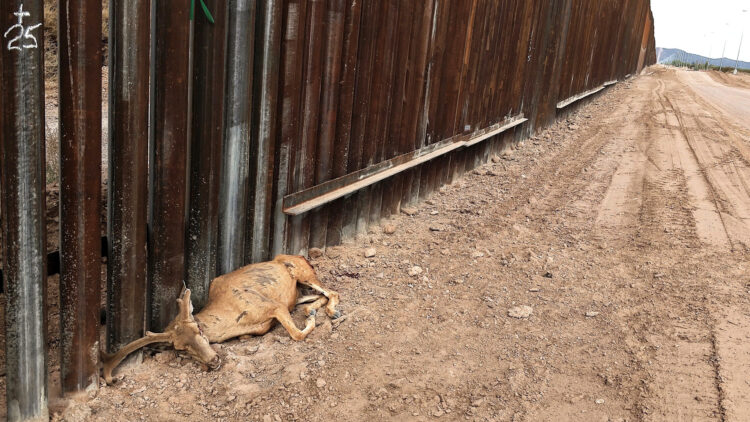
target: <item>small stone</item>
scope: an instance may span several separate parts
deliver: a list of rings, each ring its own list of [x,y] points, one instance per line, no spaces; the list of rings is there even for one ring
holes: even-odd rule
[[[474,251],[471,256],[471,257],[475,259],[484,257],[486,255],[482,252],[478,251]]]
[[[599,315],[599,312],[593,311],[588,311],[590,312],[586,312],[585,316],[591,318],[595,317]]]
[[[543,277],[548,278],[553,278],[553,274],[550,272],[546,272]]]
[[[492,157],[491,160],[494,163],[499,163],[501,160],[502,159],[498,156],[496,155]]]
[[[434,210],[430,212],[430,215],[438,215],[439,213],[439,211]]]
[[[605,400],[600,398],[601,399],[596,399],[595,403],[600,405],[605,403]]]
[[[316,381],[316,385],[318,388],[322,388],[326,386],[327,383],[326,382],[323,378],[318,378]]]
[[[395,233],[397,229],[395,225],[393,224],[386,224],[383,228],[383,232],[386,234],[390,235]]]
[[[323,250],[319,248],[311,248],[308,253],[309,257],[313,259],[315,259],[319,258],[323,256]]]
[[[571,130],[576,130],[580,127],[579,126],[575,124],[572,124],[567,127]]]
[[[423,270],[421,267],[417,266],[412,266],[408,271],[409,276],[413,276],[412,277],[422,274]]]
[[[402,207],[401,210],[401,212],[409,216],[413,216],[417,214],[418,213],[418,209],[415,207]]]
[[[376,249],[374,248],[369,248],[365,250],[364,255],[366,258],[370,258],[375,257],[376,253]]]
[[[474,170],[473,173],[477,175],[483,176],[487,174],[487,170],[480,168],[478,168]]]
[[[540,292],[541,289],[537,287],[536,287],[529,289],[529,292]]]
[[[518,319],[522,319],[529,318],[533,312],[533,308],[529,306],[523,305],[525,306],[520,306],[512,308],[508,311],[508,316]]]
[[[445,229],[441,226],[436,225],[434,226],[430,226],[429,229],[430,231],[437,232],[443,231]]]

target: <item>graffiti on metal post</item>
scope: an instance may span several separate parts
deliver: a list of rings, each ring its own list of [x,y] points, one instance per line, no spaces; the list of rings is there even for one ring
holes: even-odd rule
[[[29,12],[23,10],[23,4],[21,4],[18,12],[13,13],[18,19],[18,23],[10,27],[4,34],[4,38],[8,38],[16,29],[18,31],[16,36],[10,39],[7,45],[7,50],[16,50],[21,51],[24,49],[33,49],[38,48],[38,42],[35,36],[31,34],[31,32],[41,26],[42,23],[25,27],[23,24],[24,17],[29,17],[31,16]],[[26,40],[26,44],[21,44],[21,40]]]

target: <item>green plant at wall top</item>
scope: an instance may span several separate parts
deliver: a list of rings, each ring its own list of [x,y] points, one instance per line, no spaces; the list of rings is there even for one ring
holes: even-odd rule
[[[201,7],[209,22],[213,24],[215,23],[214,19],[210,11],[206,5],[203,0],[199,0],[200,2]],[[190,20],[194,20],[195,0],[191,0],[190,15]]]

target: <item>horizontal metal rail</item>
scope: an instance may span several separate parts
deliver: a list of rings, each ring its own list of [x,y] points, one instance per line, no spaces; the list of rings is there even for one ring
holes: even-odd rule
[[[606,84],[598,87],[584,92],[557,103],[557,110],[562,109],[580,100],[600,92],[606,88]]]
[[[404,154],[354,173],[344,176],[285,197],[284,202],[284,213],[288,215],[297,216],[346,196],[438,157],[446,154],[457,149],[474,145],[522,124],[527,121],[522,114],[501,123],[468,135],[460,135],[410,153]]]

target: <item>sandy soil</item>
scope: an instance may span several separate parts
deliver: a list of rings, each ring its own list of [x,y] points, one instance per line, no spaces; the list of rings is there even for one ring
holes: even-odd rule
[[[747,420],[750,413],[750,386],[745,375],[750,369],[750,199],[750,131],[695,92],[676,71],[656,68],[653,73],[616,86],[573,115],[429,198],[413,216],[398,215],[382,223],[396,229],[390,236],[379,228],[344,246],[330,249],[314,263],[324,284],[340,292],[345,320],[332,323],[323,315],[307,340],[296,343],[279,326],[265,336],[240,339],[216,346],[226,363],[218,372],[204,372],[188,358],[166,351],[146,356],[142,365],[124,368],[119,385],[101,388],[82,400],[54,403],[55,420],[149,420],[354,421],[369,420],[584,421]],[[530,306],[532,315],[517,320],[508,314],[518,306]],[[376,248],[375,257],[364,258],[367,248]]]

